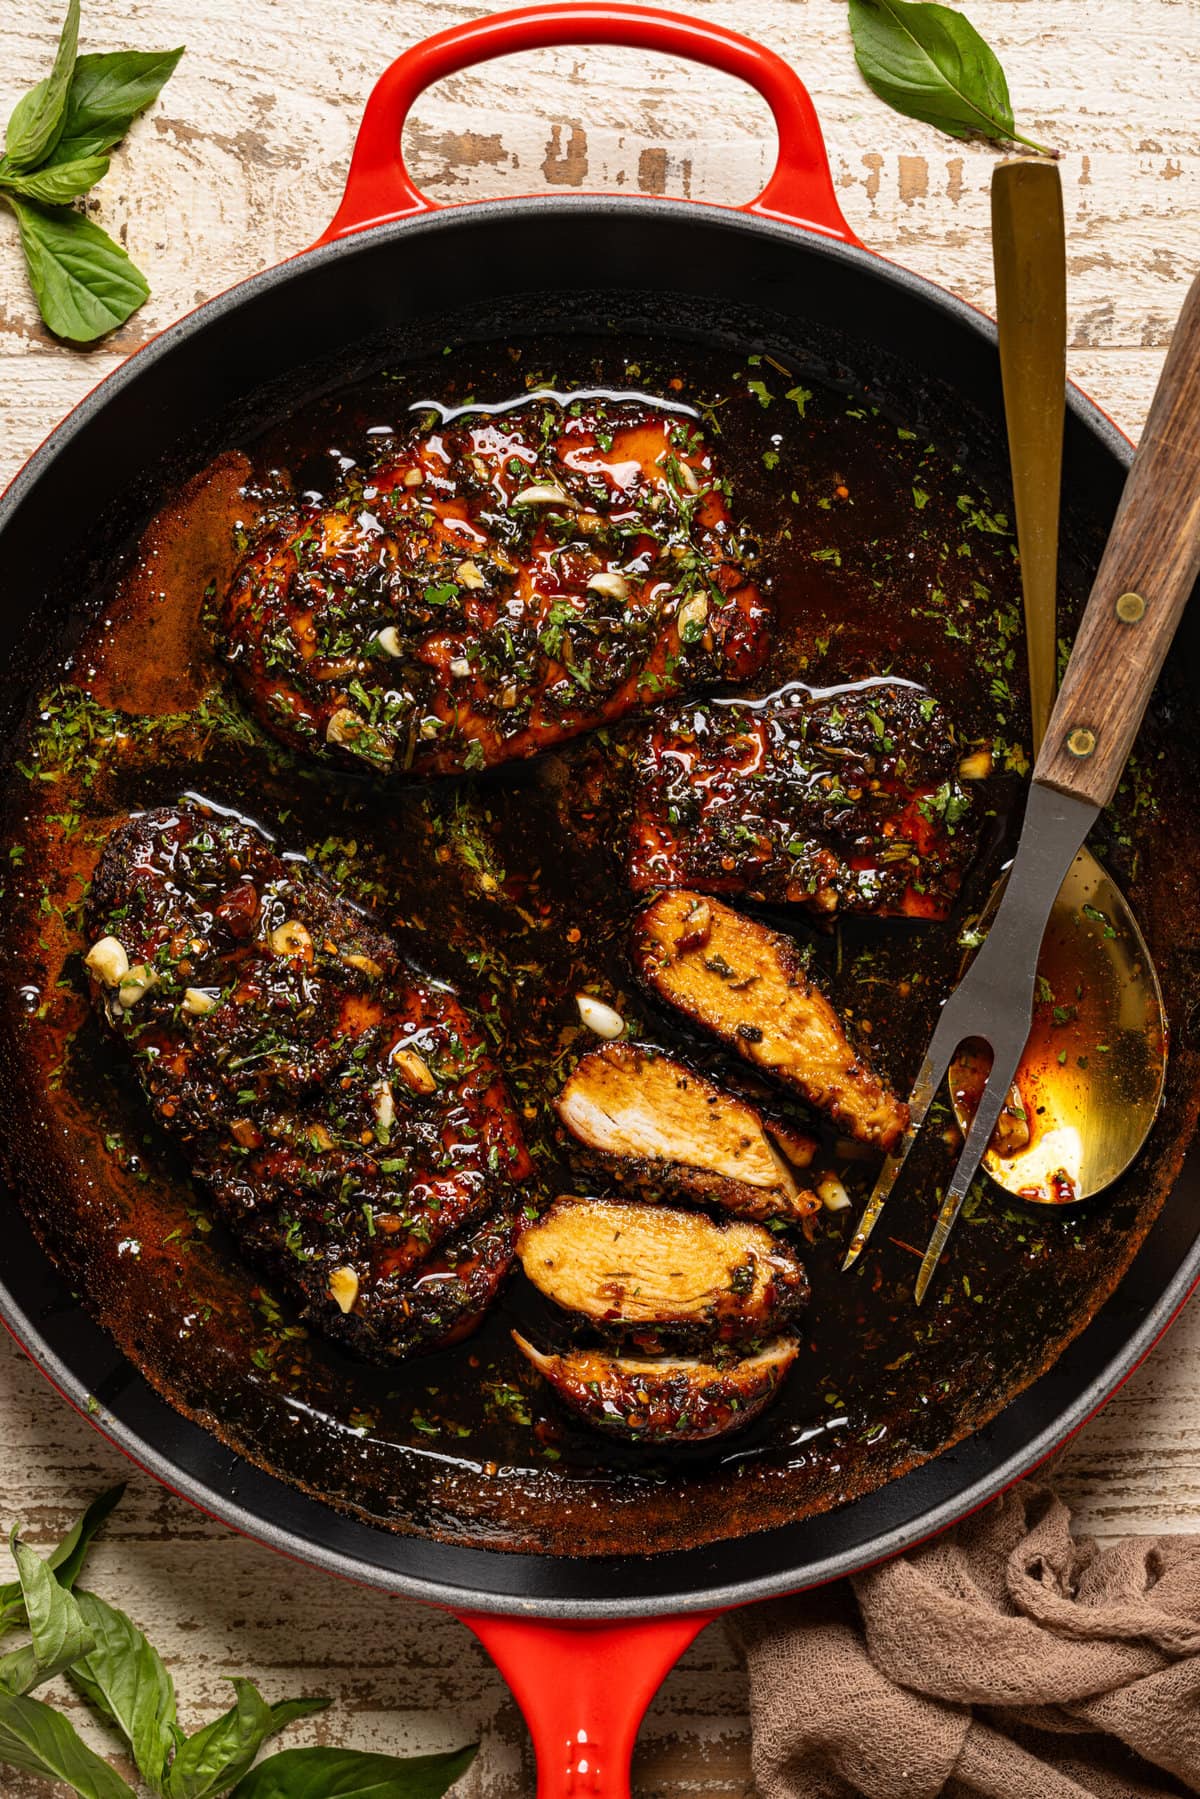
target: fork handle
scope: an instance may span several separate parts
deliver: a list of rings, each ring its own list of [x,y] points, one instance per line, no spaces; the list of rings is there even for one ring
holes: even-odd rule
[[[1041,750],[1034,769],[1034,780],[1103,807],[1112,799],[1153,688],[1200,569],[1200,277],[1196,277],[1186,297]]]

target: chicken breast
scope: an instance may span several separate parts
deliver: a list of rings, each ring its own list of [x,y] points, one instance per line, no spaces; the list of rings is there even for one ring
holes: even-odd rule
[[[338,493],[272,523],[239,566],[219,613],[219,645],[260,721],[278,737],[310,755],[384,772],[456,773],[524,757],[662,697],[753,673],[767,653],[769,612],[751,577],[720,473],[694,417],[635,400],[534,396],[518,409],[429,418],[368,473],[353,469]]]
[[[564,1196],[524,1233],[517,1252],[527,1278],[556,1305],[602,1326],[633,1333],[641,1343],[733,1341],[770,1334],[807,1301],[810,1284],[795,1254],[759,1224],[737,1221],[718,1224],[697,1213],[660,1206]]]
[[[568,1078],[555,1104],[560,1118],[576,1140],[606,1157],[621,1159],[617,1173],[623,1182],[649,1190],[649,1197],[663,1187],[752,1219],[803,1218],[820,1209],[816,1196],[802,1190],[790,1166],[774,1146],[757,1110],[663,1052],[640,1044],[611,1043],[584,1056]],[[811,1157],[815,1142],[805,1145]]]
[[[282,857],[264,834],[240,820],[192,805],[138,815],[114,831],[98,865],[88,905],[93,945],[86,959],[97,1004],[129,1054],[154,1115],[179,1142],[243,1247],[323,1330],[350,1348],[385,1359],[459,1335],[485,1308],[511,1262],[520,1188],[533,1171],[507,1091],[476,1027],[452,993],[418,978],[402,961],[393,941],[306,863]]]
[[[976,848],[981,812],[972,782],[991,766],[986,752],[964,756],[953,722],[937,700],[914,682],[879,679],[817,692],[797,682],[761,700],[721,699],[662,709],[645,730],[634,765],[634,799],[629,838],[628,875],[635,892],[671,886],[798,905],[823,917],[840,912],[944,919]]]
[[[779,1337],[757,1353],[723,1366],[692,1358],[637,1359],[613,1355],[597,1349],[577,1349],[564,1354],[545,1354],[514,1330],[512,1338],[521,1352],[548,1382],[561,1400],[591,1426],[634,1442],[665,1446],[708,1441],[744,1428],[774,1399],[799,1350],[794,1338]]]
[[[703,894],[674,890],[658,897],[634,921],[634,962],[649,987],[672,1007],[737,1050],[745,1059],[801,1095],[849,1136],[886,1152],[895,1146],[908,1124],[907,1109],[849,1039],[833,1007],[808,977],[795,941]]]

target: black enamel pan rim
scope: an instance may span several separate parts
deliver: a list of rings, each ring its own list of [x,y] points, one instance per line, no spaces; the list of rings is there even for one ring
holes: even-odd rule
[[[392,1532],[345,1516],[241,1460],[204,1429],[181,1418],[118,1354],[106,1335],[79,1314],[21,1218],[0,1285],[0,1316],[54,1386],[132,1460],[219,1521],[286,1554],[355,1581],[456,1609],[581,1621],[715,1610],[820,1584],[894,1555],[967,1515],[1036,1466],[1096,1411],[1154,1344],[1200,1279],[1200,1237],[1177,1254],[1165,1225],[1170,1199],[1121,1287],[1047,1374],[1012,1401],[984,1432],[848,1507],[768,1534],[655,1557],[567,1558],[462,1547]],[[943,289],[861,250],[755,216],[686,202],[558,195],[552,199],[498,200],[405,220],[324,246],[243,282],[170,327],[100,383],[41,446],[0,498],[0,534],[35,484],[52,477],[58,454],[121,390],[155,378],[176,346],[252,298],[286,289],[315,265],[354,260],[387,241],[463,230],[475,219],[553,222],[567,210],[619,227],[622,220],[649,219],[751,235],[849,265],[886,287],[899,288],[988,343],[996,341],[992,322]],[[1131,457],[1128,442],[1094,404],[1073,389],[1069,401],[1077,422],[1122,466]],[[96,1418],[91,1391],[105,1365],[119,1392]],[[76,1341],[64,1352],[51,1339],[64,1335],[65,1319]],[[764,1566],[739,1580],[738,1563]]]

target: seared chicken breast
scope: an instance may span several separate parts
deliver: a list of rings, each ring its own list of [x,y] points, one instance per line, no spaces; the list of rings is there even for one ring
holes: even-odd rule
[[[695,417],[645,401],[544,396],[511,410],[429,417],[370,471],[352,470],[341,491],[274,521],[251,547],[223,599],[218,644],[261,723],[297,749],[343,765],[382,772],[457,773],[524,757],[661,698],[754,673],[766,655],[770,613],[752,577],[720,473]]]
[[[634,795],[627,868],[635,892],[672,886],[801,906],[820,917],[846,912],[939,919],[946,916],[976,847],[981,813],[973,783],[991,767],[987,752],[964,753],[946,708],[916,683],[883,679],[817,692],[797,682],[761,700],[721,699],[661,709],[646,728],[634,762]]]
[[[241,1245],[324,1331],[351,1348],[383,1360],[460,1336],[482,1314],[512,1260],[520,1188],[532,1169],[508,1094],[477,1028],[453,994],[413,974],[391,939],[306,863],[283,857],[260,831],[235,818],[188,805],[138,815],[116,828],[101,857],[90,895],[88,967],[96,1003],[128,1053],[155,1117],[178,1140]]]

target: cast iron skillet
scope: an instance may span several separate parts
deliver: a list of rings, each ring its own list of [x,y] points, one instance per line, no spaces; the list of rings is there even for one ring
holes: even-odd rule
[[[992,326],[950,295],[867,254],[840,214],[816,117],[804,87],[781,59],[745,39],[695,19],[601,1],[505,13],[442,33],[394,62],[370,97],[341,209],[312,250],[209,303],[160,337],[93,391],[32,459],[0,502],[0,565],[5,573],[0,698],[9,729],[30,698],[35,652],[123,538],[161,504],[184,445],[198,469],[267,390],[281,389],[335,346],[385,338],[429,318],[471,317],[473,331],[580,328],[639,293],[649,326],[696,330],[752,305],[803,330],[827,328],[887,351],[995,422],[1002,412]],[[888,1557],[951,1524],[1033,1468],[1101,1405],[1148,1351],[1200,1278],[1200,1166],[1193,1155],[1120,1288],[1052,1368],[975,1437],[851,1506],[749,1539],[647,1558],[523,1556],[393,1534],[341,1515],[240,1459],[157,1397],[81,1310],[35,1241],[11,1194],[3,1196],[6,1241],[0,1315],[27,1352],[73,1405],[101,1399],[104,1432],[140,1465],[218,1518],[275,1548],[343,1575],[454,1610],[474,1629],[507,1673],[538,1740],[542,1794],[623,1792],[635,1726],[662,1675],[703,1624],[723,1608],[823,1582]],[[401,126],[414,99],[435,80],[500,53],[571,42],[617,43],[689,57],[747,79],[770,102],[780,134],[779,162],[762,196],[741,210],[672,202],[570,196],[485,203],[441,211],[415,190],[400,157]],[[1130,449],[1089,400],[1071,395],[1065,481],[1102,530],[1114,511]],[[3,1130],[37,1131],[39,1121],[3,1116]]]

